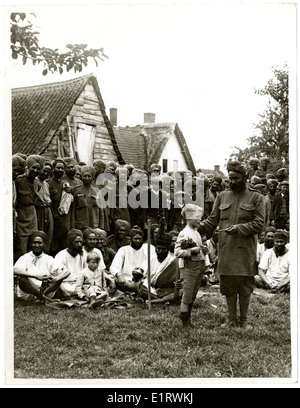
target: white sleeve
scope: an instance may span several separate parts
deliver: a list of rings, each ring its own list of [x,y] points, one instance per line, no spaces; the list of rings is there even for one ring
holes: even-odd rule
[[[114,275],[121,271],[124,263],[124,247],[122,247],[118,249],[110,267],[110,272]]]
[[[263,254],[258,266],[258,268],[265,270],[268,270],[270,261],[271,252],[270,250],[266,250]]]

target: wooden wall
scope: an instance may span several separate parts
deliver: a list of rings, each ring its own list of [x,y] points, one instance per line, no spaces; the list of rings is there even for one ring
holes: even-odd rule
[[[117,157],[112,144],[110,136],[104,122],[99,103],[96,93],[92,84],[87,83],[84,90],[75,102],[68,116],[61,124],[58,130],[54,132],[54,136],[51,141],[46,150],[42,153],[45,158],[50,159],[63,156],[70,156],[75,157],[72,153],[72,146],[70,147],[70,130],[76,138],[77,130],[81,123],[94,126],[96,127],[95,144],[94,143],[93,156],[94,159],[100,159],[106,162],[111,161],[118,162]],[[79,158],[80,160],[80,152],[78,152]]]

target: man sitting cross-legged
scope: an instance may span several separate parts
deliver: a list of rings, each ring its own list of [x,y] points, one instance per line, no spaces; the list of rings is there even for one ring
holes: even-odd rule
[[[136,267],[140,267],[147,259],[147,246],[143,245],[143,231],[138,226],[134,226],[130,231],[131,243],[130,245],[126,245],[118,249],[118,250],[112,262],[110,269],[111,274],[114,275],[117,289],[124,291],[136,291],[136,284],[133,280],[132,272]]]
[[[16,291],[17,297],[23,300],[30,302],[37,299],[45,303],[45,301],[55,301],[52,298],[63,281],[68,277],[70,273],[64,269],[60,263],[51,256],[43,252],[47,242],[47,235],[42,231],[36,231],[31,236],[30,241],[31,251],[21,256],[14,265],[13,271],[15,276],[19,278],[18,281]]]
[[[156,236],[155,245],[155,249],[156,255],[151,257],[150,266],[150,283],[151,303],[160,303],[176,301],[180,300],[182,294],[182,290],[175,290],[175,286],[177,267],[177,259],[174,254],[170,252],[170,250],[172,243],[172,235],[165,232]],[[143,280],[141,282],[139,286],[139,290],[141,297],[146,298],[148,294],[148,266],[146,261],[141,267],[144,272]],[[178,281],[177,285],[180,286]]]

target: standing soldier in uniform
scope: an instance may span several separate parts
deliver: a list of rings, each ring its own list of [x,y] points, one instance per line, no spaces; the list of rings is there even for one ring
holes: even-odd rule
[[[256,264],[257,234],[264,228],[264,209],[263,196],[255,190],[247,187],[247,176],[246,169],[237,161],[228,163],[227,167],[230,183],[230,189],[222,192],[216,198],[211,215],[205,220],[200,223],[199,231],[201,235],[206,233],[211,235],[215,228],[219,225],[219,241],[218,264],[217,271],[220,277],[220,288],[221,294],[226,296],[229,317],[228,321],[220,327],[235,327],[237,322],[237,299],[239,295],[240,317],[240,326],[245,329],[251,328],[247,323],[248,312],[251,294],[254,288],[254,279]]]

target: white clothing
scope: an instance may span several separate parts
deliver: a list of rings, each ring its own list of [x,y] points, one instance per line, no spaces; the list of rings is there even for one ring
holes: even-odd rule
[[[76,283],[80,273],[84,268],[86,266],[83,257],[83,255],[77,254],[75,257],[69,254],[66,247],[66,249],[62,250],[56,254],[55,259],[71,274],[64,280],[63,284],[67,282],[72,283]]]
[[[191,254],[191,248],[185,249],[181,249],[181,245],[183,241],[192,240],[196,245],[194,246],[202,247],[202,240],[200,235],[196,229],[192,228],[187,224],[182,231],[180,231],[175,244],[175,251],[174,249],[175,256],[179,258],[179,263],[178,261],[179,268],[184,268],[184,258],[188,258],[194,261],[203,261],[205,258],[201,249],[199,254]]]
[[[106,265],[105,265],[102,252],[98,248],[94,248],[90,251],[88,252],[84,247],[83,249],[83,261],[84,265],[87,265],[86,258],[87,260],[87,255],[90,253],[95,253],[99,255],[100,259],[99,266],[97,267],[103,270],[106,269]]]
[[[258,267],[266,271],[266,277],[271,284],[276,285],[280,283],[284,279],[289,276],[289,265],[290,267],[289,250],[284,255],[276,257],[275,253],[274,248],[271,249],[267,249],[264,253]]]
[[[95,296],[106,290],[105,289],[105,282],[103,269],[98,268],[93,272],[88,266],[81,271],[77,280],[76,291],[80,299],[84,296],[90,297],[91,296]]]
[[[256,259],[258,263],[260,262],[264,253],[267,249],[265,246],[265,244],[263,243],[259,244],[258,242],[257,247],[257,252]]]
[[[33,255],[35,254],[31,251],[19,257],[15,264],[13,268],[18,268],[29,273],[34,276],[42,273],[45,277],[56,276],[61,273],[63,267],[59,261],[55,259],[51,256],[47,254],[43,253],[39,256]],[[24,292],[19,288],[19,285],[17,285],[16,290],[17,297],[26,300],[33,297],[32,295]],[[38,287],[40,287],[43,281],[33,278],[27,278]]]
[[[139,250],[134,249],[131,245],[126,245],[118,249],[110,267],[110,271],[114,276],[118,273],[123,275],[127,281],[132,281],[132,271],[137,267],[141,267],[147,260],[147,245],[143,245]],[[155,252],[155,247],[150,248],[151,260]]]

